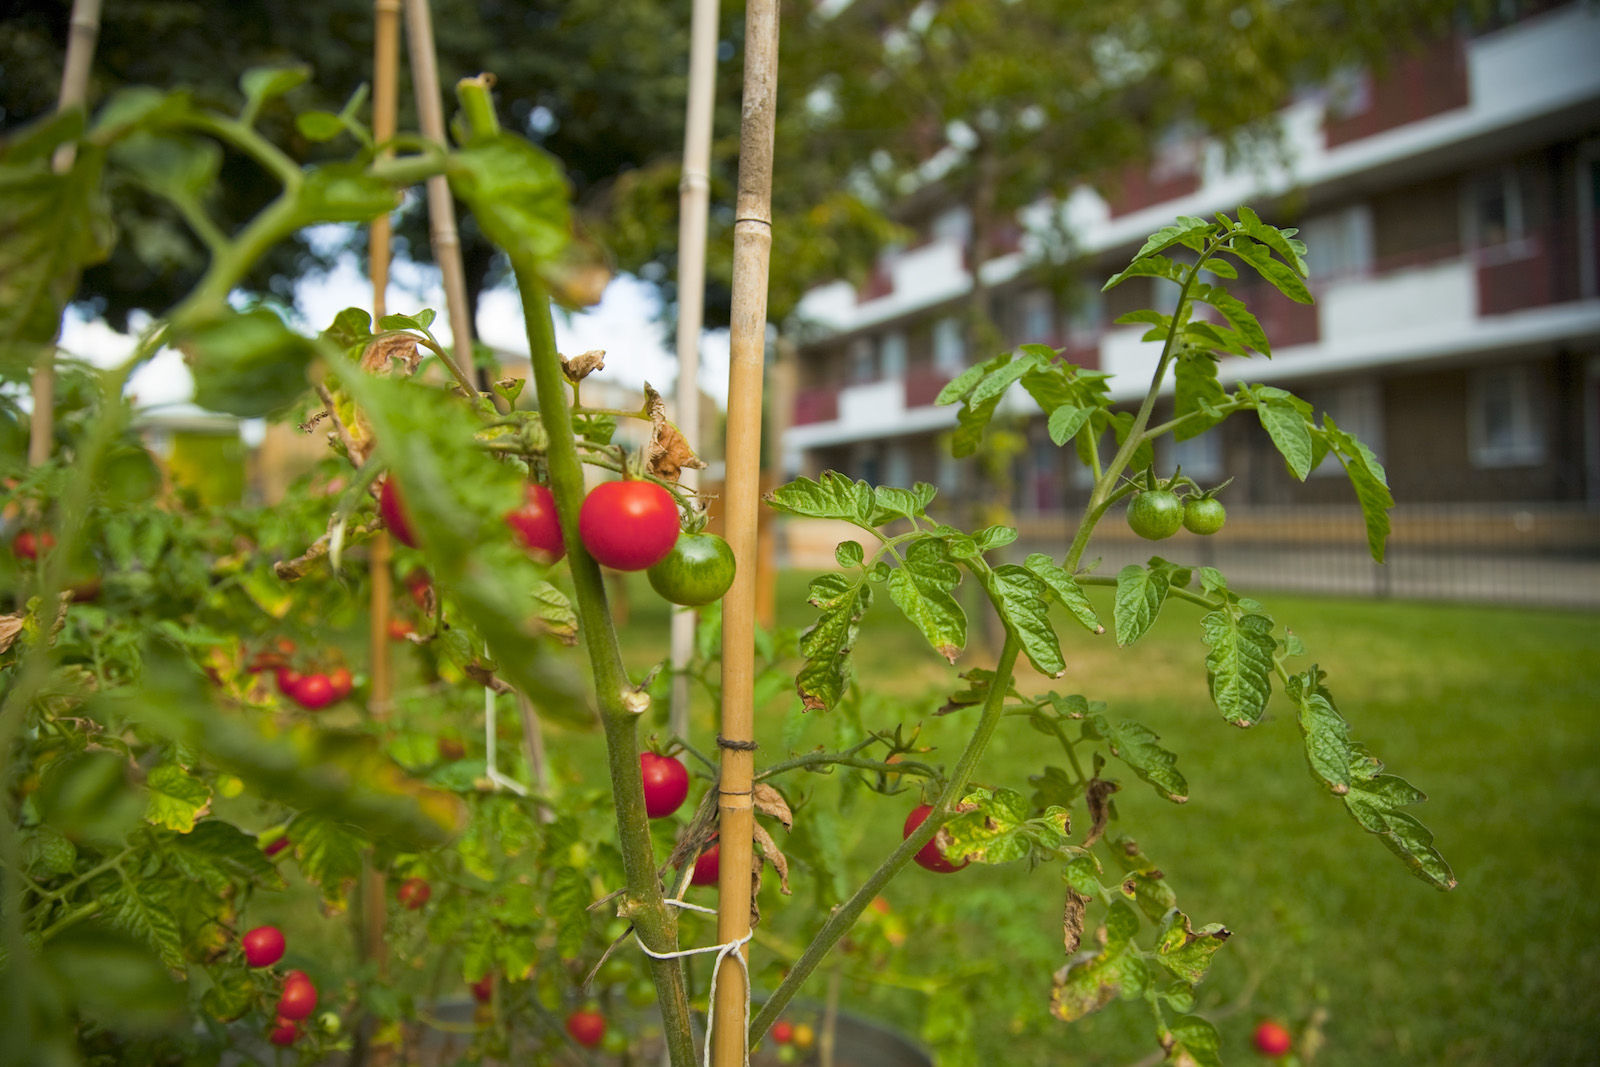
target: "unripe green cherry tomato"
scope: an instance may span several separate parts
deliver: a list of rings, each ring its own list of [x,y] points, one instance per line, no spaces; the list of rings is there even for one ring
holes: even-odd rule
[[[735,571],[735,562],[731,549],[725,540],[713,533],[682,533],[665,557],[649,568],[647,574],[652,588],[665,599],[676,604],[696,607],[708,604],[722,597],[731,584]]]
[[[1129,527],[1140,537],[1151,540],[1164,539],[1173,535],[1183,525],[1184,513],[1183,504],[1175,494],[1167,490],[1150,490],[1137,494],[1128,507],[1126,516]]]
[[[1214,498],[1196,498],[1185,501],[1183,516],[1183,527],[1194,534],[1210,535],[1219,531],[1224,524],[1226,517],[1225,509],[1221,502]]]
[[[588,493],[580,507],[579,531],[584,547],[599,564],[623,571],[646,570],[668,555],[678,538],[680,529],[678,507],[671,494],[659,485],[642,479],[603,482]]]

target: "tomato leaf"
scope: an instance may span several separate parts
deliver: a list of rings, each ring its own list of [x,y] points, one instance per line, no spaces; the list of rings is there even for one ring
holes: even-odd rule
[[[1121,646],[1131,645],[1145,634],[1157,618],[1166,599],[1172,574],[1172,566],[1153,559],[1148,569],[1132,563],[1118,572],[1114,604],[1114,620],[1117,644]]]
[[[114,924],[154,949],[166,965],[180,971],[185,965],[178,922],[170,907],[168,895],[176,883],[156,879],[122,877],[115,888],[104,895],[105,912]]]
[[[1190,295],[1193,300],[1206,303],[1217,309],[1244,344],[1270,358],[1271,354],[1270,342],[1259,322],[1244,303],[1223,287],[1198,283],[1190,287]]]
[[[1370,554],[1380,564],[1384,562],[1386,541],[1391,529],[1388,512],[1396,504],[1387,486],[1386,471],[1369,448],[1353,436],[1339,429],[1330,416],[1323,415],[1324,431],[1331,448],[1336,452],[1344,466],[1363,512]]]
[[[557,926],[558,948],[564,958],[576,957],[581,950],[590,924],[590,917],[586,911],[594,899],[588,881],[581,872],[571,867],[564,867],[557,871],[549,892],[548,913]]]
[[[1159,736],[1139,723],[1126,720],[1115,726],[1104,715],[1094,714],[1085,720],[1086,734],[1091,726],[1094,733],[1107,742],[1112,754],[1132,768],[1139,777],[1150,785],[1165,799],[1179,803],[1188,800],[1186,779],[1174,766],[1177,756],[1157,743]]]
[[[889,576],[888,587],[891,600],[922,633],[934,650],[953,664],[965,646],[967,621],[963,610],[952,594],[962,578],[960,571],[949,559],[947,547],[942,540],[930,536],[913,541],[904,554],[904,562]]]
[[[1250,391],[1255,399],[1259,420],[1297,479],[1304,481],[1312,469],[1313,452],[1312,429],[1309,405],[1282,390],[1264,386],[1258,386]]]
[[[1172,908],[1161,921],[1158,927],[1156,945],[1156,959],[1180,980],[1193,984],[1203,979],[1215,954],[1232,935],[1222,924],[1208,924],[1195,931],[1189,918],[1176,908]]]
[[[1129,267],[1111,277],[1103,286],[1101,291],[1105,292],[1132,277],[1151,277],[1164,278],[1181,284],[1188,267],[1166,257],[1158,255],[1149,255],[1135,260]]]
[[[168,854],[174,866],[192,881],[203,884],[219,895],[237,884],[245,883],[272,890],[281,890],[285,884],[275,864],[263,854],[255,837],[218,818],[208,818],[196,824],[192,832],[167,838]]]
[[[1119,996],[1132,998],[1140,996],[1151,980],[1147,966],[1139,956],[1130,951],[1132,939],[1138,928],[1138,916],[1126,902],[1118,900],[1112,903],[1104,925],[1105,939],[1101,949],[1078,952],[1054,977],[1051,1004],[1051,1013],[1064,1021],[1075,1021],[1103,1008]]]
[[[1091,603],[1074,577],[1047,555],[1042,553],[1029,554],[1024,563],[1025,568],[1043,581],[1055,598],[1059,600],[1085,629],[1094,634],[1104,633],[1104,627],[1100,623]]]
[[[1344,798],[1347,811],[1367,831],[1378,835],[1383,844],[1398,856],[1415,876],[1437,889],[1447,892],[1457,884],[1449,864],[1433,845],[1433,836],[1424,825],[1399,808],[1426,800],[1426,795],[1406,780],[1395,775],[1382,773],[1382,764],[1359,744],[1351,743],[1352,757],[1349,791]]]
[[[1308,764],[1314,776],[1336,795],[1345,795],[1349,792],[1351,753],[1347,723],[1333,705],[1330,694],[1321,684],[1322,674],[1314,665],[1308,672],[1291,677],[1286,689],[1288,695],[1297,707],[1299,725],[1303,736]]]
[[[1150,236],[1133,258],[1139,260],[1149,255],[1163,251],[1177,243],[1198,252],[1204,251],[1206,237],[1214,224],[1208,220],[1191,216],[1179,216],[1174,224],[1164,227]]]
[[[869,525],[878,526],[900,517],[919,517],[924,515],[924,510],[936,490],[926,483],[918,483],[915,488],[910,489],[888,486],[877,486],[872,490],[874,505]]]
[[[1014,564],[1004,564],[993,569],[987,581],[989,591],[999,601],[999,614],[1019,640],[1030,662],[1041,672],[1052,678],[1060,677],[1066,669],[1058,637],[1049,621],[1047,596],[1050,589],[1043,579],[1021,566]]]
[[[1174,439],[1180,441],[1196,437],[1222,421],[1223,417],[1213,412],[1228,399],[1218,380],[1216,360],[1208,354],[1184,351],[1178,358],[1175,371],[1174,417],[1194,416],[1173,430]]]
[[[145,818],[153,824],[186,835],[195,828],[196,820],[208,811],[211,803],[211,791],[208,785],[175,763],[161,763],[151,769],[144,783],[150,796]]]
[[[835,471],[824,471],[819,480],[802,477],[773,490],[766,497],[767,504],[780,512],[805,517],[839,519],[872,530],[876,498],[872,487],[866,481],[855,481]]]
[[[1259,722],[1270,699],[1275,647],[1272,635],[1274,623],[1270,617],[1254,613],[1238,614],[1230,609],[1207,613],[1201,620],[1203,640],[1209,650],[1205,662],[1212,699],[1225,719],[1236,726],[1247,727]]]
[[[859,578],[854,581],[841,574],[825,574],[813,579],[808,591],[808,602],[822,611],[817,621],[800,635],[799,650],[806,659],[796,677],[796,687],[805,710],[828,710],[837,704],[848,686],[851,673],[850,655],[859,636],[859,622],[872,603],[871,587]]]
[[[511,257],[513,263],[528,263],[536,267],[553,264],[567,251],[572,238],[568,185],[554,157],[524,140],[508,133],[480,136],[448,157],[447,170],[452,192],[469,205],[485,236]]]
[[[951,860],[995,864],[1012,862],[1033,856],[1041,859],[1054,857],[1068,841],[1069,817],[1066,807],[1051,806],[1040,816],[1030,817],[1028,803],[1021,793],[1004,788],[993,791],[978,788],[964,798],[963,805],[976,805],[973,810],[964,811],[943,828],[949,837],[944,852]]]
[[[1220,1054],[1220,1035],[1213,1024],[1199,1016],[1187,1015],[1176,1019],[1169,1029],[1174,1042],[1167,1055],[1174,1067],[1224,1067]]]
[[[1077,434],[1090,419],[1095,409],[1068,404],[1063,404],[1052,411],[1049,416],[1047,427],[1050,438],[1058,447],[1062,447]]]
[[[348,889],[362,873],[362,853],[372,843],[346,824],[338,823],[317,813],[308,812],[296,817],[293,826],[293,844],[300,868],[308,881],[320,887],[325,904],[332,910],[341,911],[346,907]]]
[[[1258,274],[1284,295],[1301,304],[1313,304],[1314,299],[1296,271],[1273,257],[1269,248],[1246,237],[1234,237],[1226,249],[1256,270]]]
[[[230,312],[188,328],[174,338],[192,368],[195,384],[195,403],[204,408],[245,417],[260,417],[284,409],[307,389],[306,370],[317,351],[313,342],[290,329],[276,313],[264,307],[243,313]]]

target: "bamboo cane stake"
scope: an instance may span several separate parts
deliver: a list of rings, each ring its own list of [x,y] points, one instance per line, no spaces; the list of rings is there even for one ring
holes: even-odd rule
[[[750,0],[746,8],[745,58],[735,230],[726,465],[725,532],[737,564],[734,582],[724,600],[722,724],[719,795],[721,864],[719,878],[718,940],[729,944],[750,932],[752,828],[753,723],[755,571],[768,276],[771,242],[771,186],[773,166],[779,26],[776,0]],[[717,969],[716,1026],[711,1038],[716,1067],[739,1067],[748,1049],[744,1021],[749,987],[740,963],[726,957]]]
[[[679,315],[677,324],[676,347],[679,369],[677,389],[677,425],[693,448],[700,442],[699,355],[703,319],[710,148],[712,128],[719,0],[695,0],[691,24],[691,45],[684,156],[680,186],[680,220],[678,278]],[[689,735],[690,685],[684,670],[692,655],[697,614],[693,608],[674,607],[671,624],[671,663],[674,673],[669,719],[670,732],[682,737]],[[680,473],[680,483],[691,492],[699,486],[698,470],[686,469]]]
[[[450,370],[471,396],[477,392],[472,377],[474,323],[470,321],[465,276],[453,201],[447,177],[437,174],[427,180],[431,246],[442,275],[447,312],[453,336],[454,364]],[[429,0],[404,0],[409,53],[420,127],[423,136],[443,147],[448,145]]]
[[[69,34],[58,96],[58,110],[81,106],[86,102],[89,77],[100,26],[101,0],[74,0],[70,18]],[[53,434],[54,378],[55,346],[52,342],[39,356],[34,368],[31,385],[32,409],[30,420],[29,466],[43,465],[50,457]],[[75,160],[75,144],[61,145],[52,158],[52,169],[59,174],[70,170]]]

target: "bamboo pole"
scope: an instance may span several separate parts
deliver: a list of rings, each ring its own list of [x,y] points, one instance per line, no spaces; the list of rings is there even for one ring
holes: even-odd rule
[[[447,311],[453,337],[454,365],[450,369],[469,394],[477,392],[473,376],[473,339],[475,326],[469,313],[466,283],[453,200],[446,175],[431,176],[426,183],[430,221],[430,240],[434,256],[441,270]],[[429,0],[404,0],[409,53],[421,134],[442,147],[448,146]]]
[[[58,97],[58,111],[86,104],[89,77],[100,28],[101,0],[74,0],[70,18],[69,33]],[[31,385],[32,409],[30,417],[29,466],[38,466],[48,461],[52,450],[53,427],[55,346],[52,342],[41,352],[34,367]],[[52,158],[52,169],[59,174],[70,170],[75,160],[75,144],[61,145]]]
[[[698,447],[700,436],[699,356],[703,319],[710,152],[713,113],[719,0],[695,0],[692,14],[690,63],[685,143],[680,190],[680,216],[678,282],[678,315],[676,345],[679,370],[677,385],[677,425],[692,447]],[[674,673],[668,724],[672,733],[687,738],[690,728],[690,684],[684,670],[692,656],[697,613],[693,608],[674,607],[671,624],[671,663]],[[690,492],[699,487],[698,470],[686,469],[680,473],[680,483]]]
[[[746,11],[745,55],[738,191],[736,204],[726,465],[725,532],[737,564],[734,582],[724,601],[721,752],[719,794],[721,864],[719,878],[718,940],[725,944],[745,937],[750,930],[754,724],[753,720],[755,571],[768,275],[771,244],[771,186],[773,166],[779,26],[776,0],[749,0]],[[726,957],[717,969],[716,1026],[711,1036],[715,1067],[740,1067],[747,1054],[745,1016],[749,986],[740,962]]]

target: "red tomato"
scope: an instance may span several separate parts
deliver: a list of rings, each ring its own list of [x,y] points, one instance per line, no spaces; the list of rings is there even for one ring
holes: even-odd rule
[[[287,1047],[293,1044],[298,1035],[298,1027],[296,1022],[290,1019],[279,1017],[269,1035],[270,1044],[280,1047]]]
[[[328,675],[316,673],[299,677],[289,695],[299,705],[309,710],[317,710],[334,702],[337,698],[336,690]]]
[[[301,681],[303,676],[288,666],[279,666],[275,672],[275,678],[280,693],[293,698],[294,691]]]
[[[407,521],[402,500],[393,478],[389,476],[385,480],[380,493],[379,506],[379,514],[390,533],[403,544],[409,547],[417,547],[417,541]]]
[[[431,895],[431,887],[427,881],[419,877],[405,879],[397,891],[397,897],[401,905],[410,910],[418,910],[426,904]]]
[[[409,620],[397,617],[389,619],[388,628],[388,633],[391,640],[402,641],[406,640],[409,635],[415,632],[415,625]]]
[[[959,864],[954,863],[945,857],[939,848],[937,838],[927,843],[914,857],[915,862],[926,869],[938,873],[953,873],[967,865],[965,861]],[[909,813],[904,825],[903,838],[908,838],[926,819],[932,810],[931,806],[924,804],[916,807]]]
[[[772,1038],[775,1043],[781,1045],[787,1045],[792,1041],[794,1034],[794,1026],[786,1020],[780,1020],[772,1025],[770,1032]]]
[[[674,757],[660,755],[648,751],[640,754],[641,770],[647,814],[651,819],[669,816],[681,807],[689,791],[689,774],[683,763]]]
[[[263,926],[252,929],[243,935],[241,942],[247,965],[253,968],[269,967],[283,958],[286,945],[284,935],[276,926]]]
[[[690,884],[697,886],[716,886],[719,880],[720,864],[719,844],[712,844],[710,848],[705,851],[696,859]]]
[[[553,564],[565,556],[565,546],[552,492],[547,486],[528,483],[523,506],[506,514],[505,521],[511,527],[518,541],[537,562]]]
[[[617,570],[628,571],[644,570],[658,562],[670,552],[679,535],[679,515],[676,503],[668,491],[655,483],[641,480],[602,482],[587,495],[580,509],[579,531],[584,546],[597,562]]]
[[[48,530],[38,534],[31,530],[23,530],[17,535],[12,544],[12,548],[15,555],[20,558],[35,561],[41,549],[48,551],[54,547],[56,541]]]
[[[351,694],[353,687],[353,676],[347,667],[341,666],[331,671],[327,676],[336,699],[343,699]]]
[[[489,1003],[492,999],[494,979],[492,973],[486,975],[476,983],[472,983],[470,987],[474,999],[481,1004]]]
[[[587,1048],[598,1047],[604,1039],[606,1028],[606,1020],[597,1012],[585,1010],[578,1010],[569,1015],[565,1023],[567,1032],[580,1045]]]
[[[1266,1020],[1259,1023],[1253,1034],[1253,1043],[1257,1051],[1266,1056],[1279,1057],[1289,1054],[1292,1046],[1292,1035],[1283,1025],[1271,1020]]]
[[[286,1020],[300,1021],[311,1015],[317,1005],[317,990],[311,979],[303,971],[291,971],[286,978],[277,1006],[277,1014]]]

